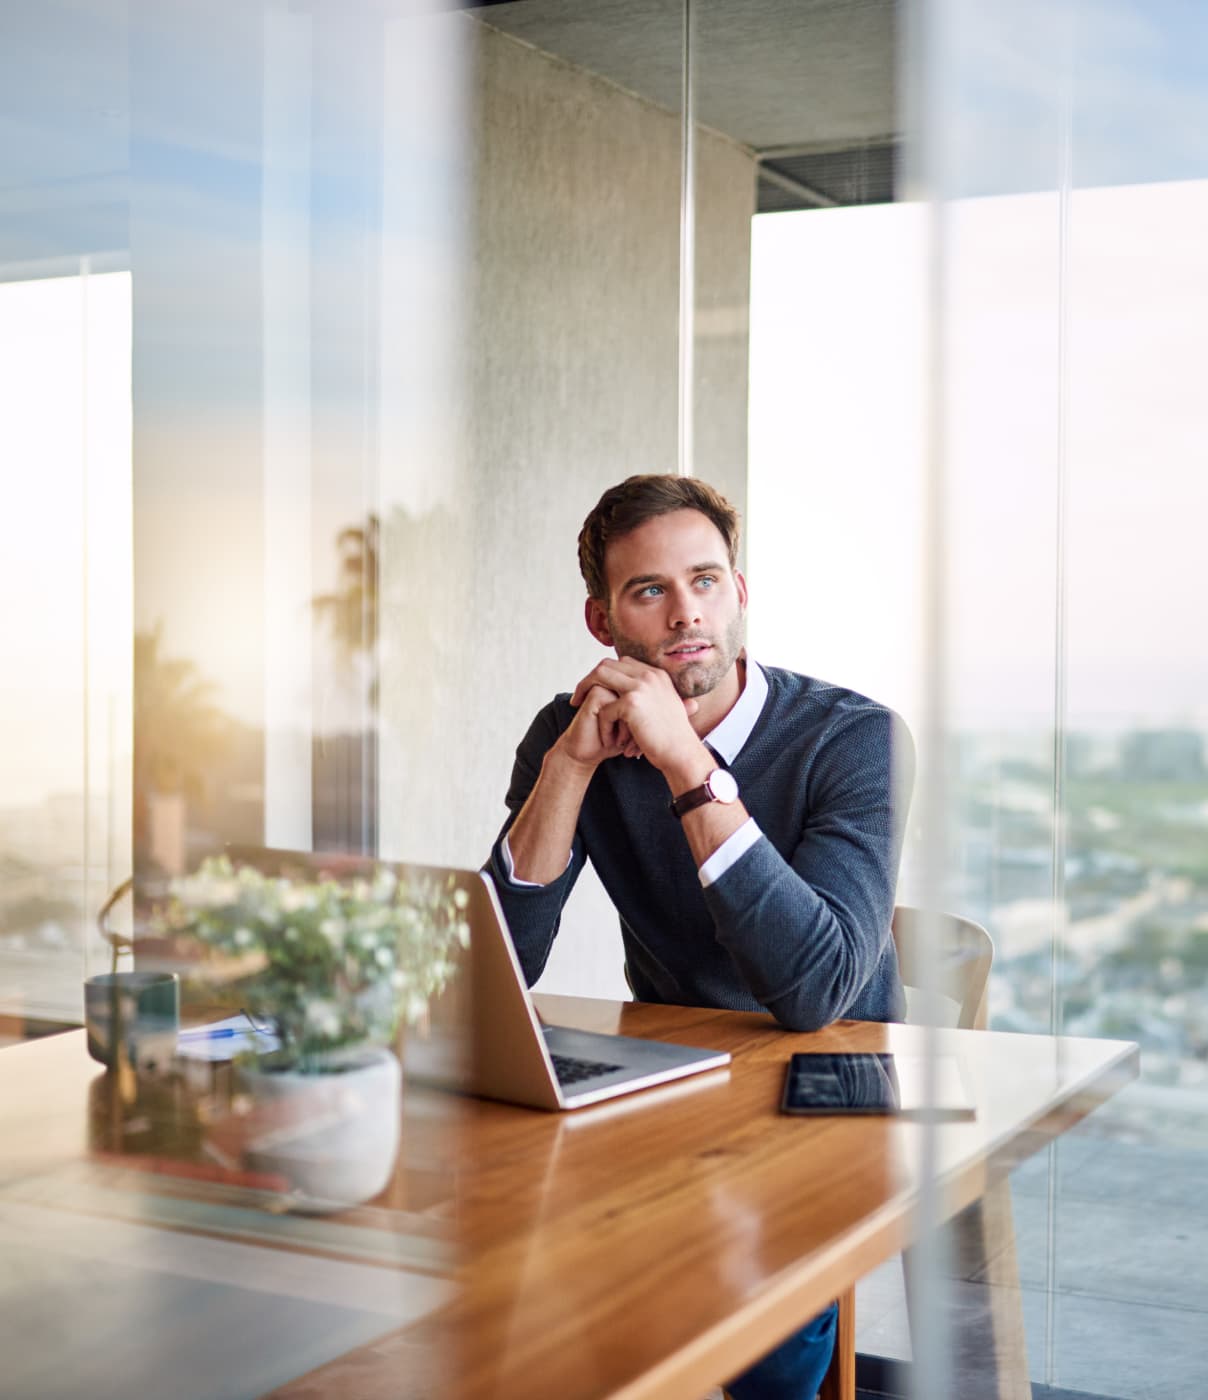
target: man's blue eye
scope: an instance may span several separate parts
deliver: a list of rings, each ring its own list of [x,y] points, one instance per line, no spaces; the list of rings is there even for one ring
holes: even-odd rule
[[[702,576],[697,581],[698,585],[704,587],[711,588],[717,581],[715,576]]]
[[[639,590],[638,597],[655,596],[662,592],[661,587],[657,585],[649,585]]]

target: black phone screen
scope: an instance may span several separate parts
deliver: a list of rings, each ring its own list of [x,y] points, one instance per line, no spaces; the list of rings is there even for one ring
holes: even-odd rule
[[[832,1115],[837,1114],[894,1114],[900,1109],[900,1094],[892,1054],[869,1053],[793,1053],[787,1067],[780,1111],[790,1114]]]

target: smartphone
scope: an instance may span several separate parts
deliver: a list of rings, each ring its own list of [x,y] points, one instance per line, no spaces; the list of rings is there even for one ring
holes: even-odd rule
[[[814,1115],[890,1114],[921,1121],[943,1122],[970,1119],[976,1115],[976,1102],[968,1087],[959,1058],[943,1053],[929,1064],[921,1056],[900,1056],[878,1052],[854,1053],[794,1053],[787,1066],[780,1110],[787,1114]]]
[[[869,1053],[793,1053],[787,1067],[780,1108],[782,1113],[808,1115],[893,1114],[900,1109],[900,1097],[893,1054]]]

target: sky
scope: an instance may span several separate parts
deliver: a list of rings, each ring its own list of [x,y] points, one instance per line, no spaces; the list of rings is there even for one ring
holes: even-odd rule
[[[4,462],[5,510],[0,511],[0,573],[4,601],[3,658],[0,675],[0,807],[20,807],[55,793],[80,792],[86,754],[94,792],[103,793],[114,768],[129,759],[132,581],[131,544],[131,285],[129,272],[0,283],[0,380],[5,398],[0,420],[0,462]]]
[[[1064,651],[1069,726],[1094,728],[1208,723],[1208,587],[1201,561],[1208,508],[1208,398],[1202,388],[1208,345],[1208,181],[1073,190],[1064,215],[1056,193],[976,197],[950,206],[937,298],[927,297],[926,252],[935,230],[923,205],[898,205],[779,214],[756,218],[753,238],[749,533],[752,649],[759,655],[856,687],[917,716],[926,654],[921,621],[925,569],[937,569],[944,603],[948,720],[955,727],[1022,727],[1052,723],[1057,646]],[[927,377],[925,328],[932,313],[943,330],[938,375],[943,428],[943,530],[925,509],[924,429]],[[1063,585],[1058,585],[1058,499],[1064,508]],[[1064,599],[1064,635],[1057,638],[1058,598]]]
[[[946,226],[939,301],[927,299],[928,212],[907,204],[760,216],[753,227],[748,550],[753,653],[870,693],[917,719],[928,649],[920,621],[925,569],[937,570],[944,606],[948,721],[953,728],[1044,729],[1054,717],[1056,646],[1065,648],[1067,723],[1074,729],[1208,723],[1208,589],[1201,560],[1208,509],[1208,396],[1201,390],[1208,345],[1208,181],[1073,190],[1065,217],[1056,194],[990,195],[953,204]],[[13,489],[0,522],[0,557],[8,603],[0,709],[4,735],[0,806],[17,806],[78,788],[86,749],[95,790],[128,750],[131,583],[130,274],[0,283],[0,381],[8,390],[0,446]],[[929,380],[924,331],[935,308],[943,329],[944,541],[925,505],[923,414]],[[227,641],[201,660],[229,698],[238,695],[248,663]],[[1058,505],[1064,481],[1063,585],[1058,588]]]

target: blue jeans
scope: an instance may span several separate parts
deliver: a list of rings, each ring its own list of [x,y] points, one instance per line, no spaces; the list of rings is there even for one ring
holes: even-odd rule
[[[831,1360],[835,1341],[837,1305],[832,1305],[738,1377],[726,1383],[725,1388],[735,1400],[814,1400]]]

